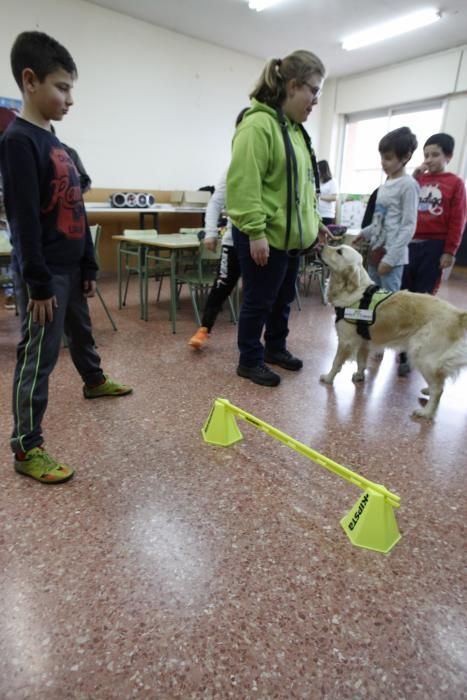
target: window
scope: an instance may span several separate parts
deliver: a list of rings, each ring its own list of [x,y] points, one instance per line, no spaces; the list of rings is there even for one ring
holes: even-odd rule
[[[378,144],[383,135],[392,130],[407,125],[417,137],[419,145],[407,167],[407,173],[411,173],[415,167],[423,161],[423,145],[429,136],[440,131],[441,127],[444,107],[442,102],[436,102],[417,106],[379,111],[368,114],[353,115],[346,118],[340,185],[340,191],[344,193],[361,194],[369,194],[384,181],[385,176],[381,168]]]

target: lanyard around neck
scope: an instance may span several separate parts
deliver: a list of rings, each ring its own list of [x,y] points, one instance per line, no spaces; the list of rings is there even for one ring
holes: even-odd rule
[[[280,109],[276,110],[284,143],[286,159],[287,195],[287,206],[286,229],[285,248],[288,249],[291,228],[292,210],[292,190],[294,191],[294,195],[299,234],[300,250],[303,250],[303,231],[300,208],[300,197],[298,181],[298,170],[296,154],[291,141],[288,129],[286,117]],[[309,137],[302,125],[298,125],[303,137],[310,156],[315,183],[316,193],[320,191],[318,170],[316,160]]]

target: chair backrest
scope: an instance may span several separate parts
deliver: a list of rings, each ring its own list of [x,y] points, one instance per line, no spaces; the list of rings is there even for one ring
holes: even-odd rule
[[[90,226],[90,230],[93,243],[94,247],[98,244],[101,231],[101,225],[98,224]]]
[[[96,261],[99,267],[100,261],[99,250],[99,246],[102,229],[102,227],[98,224],[90,226],[91,236],[94,248]]]

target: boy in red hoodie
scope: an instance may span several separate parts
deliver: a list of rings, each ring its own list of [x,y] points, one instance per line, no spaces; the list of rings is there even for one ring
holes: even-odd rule
[[[409,246],[409,262],[405,270],[406,288],[413,292],[434,294],[437,289],[442,270],[451,266],[460,243],[465,224],[466,212],[466,196],[465,185],[461,178],[450,172],[446,172],[446,167],[452,157],[454,149],[454,140],[449,134],[439,133],[430,137],[424,145],[424,163],[413,172],[421,188],[418,212],[416,232]]]
[[[416,232],[409,246],[409,263],[405,267],[402,287],[412,292],[435,294],[439,286],[442,271],[451,266],[461,241],[466,219],[466,192],[464,182],[454,174],[445,170],[452,157],[454,149],[454,138],[446,133],[439,133],[430,137],[424,144],[424,163],[413,172],[420,187],[420,194]],[[404,377],[410,370],[405,354],[401,353],[398,374]]]

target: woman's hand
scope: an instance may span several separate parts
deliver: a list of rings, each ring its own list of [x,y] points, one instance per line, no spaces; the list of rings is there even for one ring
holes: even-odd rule
[[[322,245],[326,245],[329,239],[333,240],[335,238],[334,237],[327,227],[323,224],[322,223],[318,231],[318,236],[319,244]]]
[[[262,239],[250,240],[250,253],[252,258],[257,265],[262,266],[267,265],[269,256],[269,244],[266,238],[260,238]]]

